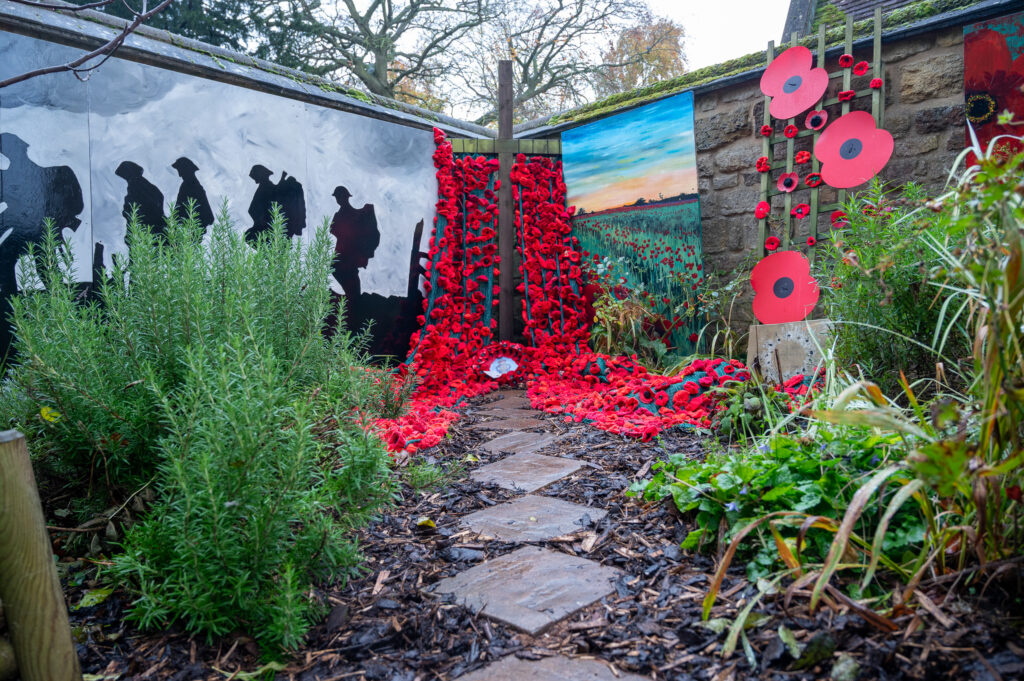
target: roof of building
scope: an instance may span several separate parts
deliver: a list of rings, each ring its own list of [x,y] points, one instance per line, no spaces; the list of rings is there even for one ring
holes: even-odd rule
[[[523,123],[515,127],[516,137],[543,137],[583,123],[689,90],[700,92],[758,78],[766,66],[767,52],[763,50],[731,60],[686,73],[679,77],[614,95],[580,107]],[[883,40],[894,40],[941,27],[967,23],[998,15],[1020,5],[1020,0],[920,0],[883,13]],[[871,40],[873,22],[870,18],[853,22],[854,45],[865,44]],[[844,40],[845,26],[841,24],[825,32],[829,53],[839,54]],[[816,50],[817,35],[805,35],[797,42]],[[849,0],[863,4],[868,0]]]

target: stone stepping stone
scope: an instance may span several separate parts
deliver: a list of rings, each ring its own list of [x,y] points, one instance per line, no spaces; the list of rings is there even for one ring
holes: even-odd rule
[[[547,447],[558,439],[555,435],[548,433],[539,433],[523,431],[513,431],[499,436],[485,443],[482,447],[491,453],[501,453],[513,451],[517,453],[532,453]]]
[[[517,418],[511,418],[498,421],[492,421],[475,424],[473,427],[477,430],[520,430],[524,429],[546,427],[548,423],[539,419],[527,417],[519,417]]]
[[[528,492],[532,492],[566,476],[584,466],[581,461],[543,455],[531,452],[526,452],[513,455],[479,468],[471,473],[472,478],[482,483],[493,483],[505,489],[514,490],[518,489]]]
[[[527,495],[518,499],[478,511],[463,518],[462,522],[474,531],[484,535],[493,536],[501,540],[526,543],[540,541],[567,534],[584,529],[585,518],[589,517],[591,521],[597,521],[607,515],[607,511],[577,504],[546,496]]]
[[[538,547],[528,546],[469,569],[455,576],[439,581],[431,590],[438,594],[454,594],[458,603],[488,617],[505,623],[530,635],[536,635],[553,624],[615,591],[614,583],[622,574],[621,570],[603,566],[593,561]]]
[[[513,655],[509,655],[485,667],[465,675],[458,677],[458,681],[647,681],[646,677],[620,672],[614,674],[607,664],[592,659],[572,658],[559,655],[536,660],[520,660]]]
[[[528,409],[504,408],[498,408],[496,409],[486,409],[475,412],[476,415],[508,419],[513,418],[531,418],[538,414],[538,410]]]

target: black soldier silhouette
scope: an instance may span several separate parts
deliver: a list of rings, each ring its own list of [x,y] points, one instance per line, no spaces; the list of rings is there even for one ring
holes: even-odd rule
[[[333,193],[339,207],[330,224],[330,233],[336,237],[335,254],[333,264],[334,276],[343,290],[351,310],[361,294],[361,287],[358,270],[367,266],[381,240],[373,204],[366,204],[357,210],[349,201],[352,195],[345,186],[337,186]]]
[[[196,174],[199,169],[188,157],[180,157],[170,166],[178,172],[182,180],[175,204],[175,211],[179,218],[184,218],[187,214],[188,202],[193,200],[196,217],[204,232],[214,221],[214,215],[205,191],[198,179]]]
[[[75,231],[81,223],[77,216],[85,209],[81,186],[72,169],[67,166],[42,167],[32,161],[27,154],[29,145],[13,133],[2,133],[0,137],[0,152],[6,159],[6,163],[0,166],[0,250],[0,362],[6,354],[10,341],[10,330],[7,318],[10,311],[10,297],[17,292],[16,264],[19,258],[28,252],[29,244],[41,244],[44,234],[44,219],[51,218],[58,229],[69,228]],[[37,254],[37,268],[39,267],[41,254]]]
[[[306,223],[304,193],[301,183],[282,170],[280,181],[276,184],[271,181],[273,172],[264,166],[257,164],[251,168],[249,175],[258,186],[248,209],[248,213],[253,221],[253,226],[245,232],[245,239],[251,243],[271,228],[273,204],[277,204],[286,222],[286,233],[289,237],[302,235]]]
[[[139,224],[148,226],[154,234],[162,237],[166,227],[163,209],[164,205],[164,197],[160,190],[143,176],[143,167],[131,161],[122,161],[116,169],[115,174],[126,181],[127,187],[122,213],[126,220],[126,225],[130,220],[133,206],[137,207]]]

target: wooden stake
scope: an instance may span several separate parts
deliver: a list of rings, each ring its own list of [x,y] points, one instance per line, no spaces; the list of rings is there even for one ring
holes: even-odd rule
[[[499,77],[498,100],[499,124],[498,146],[500,187],[498,192],[499,220],[498,240],[500,261],[499,294],[499,339],[505,341],[512,339],[514,322],[514,242],[515,238],[511,175],[514,156],[512,149],[513,123],[513,77],[512,62],[508,60],[500,60],[498,72]]]
[[[55,566],[28,451],[22,434],[13,430],[0,433],[0,599],[3,603],[9,632],[22,681],[81,681],[81,673],[71,636],[66,606]]]

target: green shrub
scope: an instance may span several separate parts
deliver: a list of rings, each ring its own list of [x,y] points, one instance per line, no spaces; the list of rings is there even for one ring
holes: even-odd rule
[[[928,239],[935,239],[954,248],[959,238],[956,232],[949,232],[933,213],[921,210],[922,198],[920,190],[913,185],[905,185],[901,196],[893,196],[876,183],[846,205],[849,226],[833,233],[833,239],[816,263],[817,278],[823,285],[821,305],[827,316],[836,323],[837,335],[834,358],[844,367],[857,367],[890,394],[899,391],[899,376],[901,369],[911,381],[936,377],[939,362],[944,366],[947,378],[954,378],[958,370],[957,361],[969,355],[970,346],[963,333],[951,334],[945,344],[933,345],[935,329],[943,315],[944,303],[952,294],[931,285],[931,269],[940,263],[938,257],[928,246]]]
[[[232,227],[224,209],[205,243],[194,215],[170,218],[162,238],[131,220],[129,260],[117,262],[95,301],[84,301],[70,275],[74,263],[51,229],[40,253],[38,272],[27,267],[23,294],[12,302],[18,361],[3,384],[4,418],[29,431],[43,462],[113,499],[151,483],[159,494],[146,519],[129,529],[111,572],[137,594],[130,613],[145,626],[163,626],[178,620],[190,631],[214,637],[242,626],[270,651],[297,646],[318,606],[306,596],[314,579],[347,576],[359,562],[350,529],[390,498],[388,458],[380,441],[367,433],[368,420],[386,398],[365,365],[362,341],[340,332],[327,339],[322,326],[331,309],[327,283],[333,253],[325,225],[306,247],[286,236],[281,215],[275,210],[272,232],[250,245]]]

